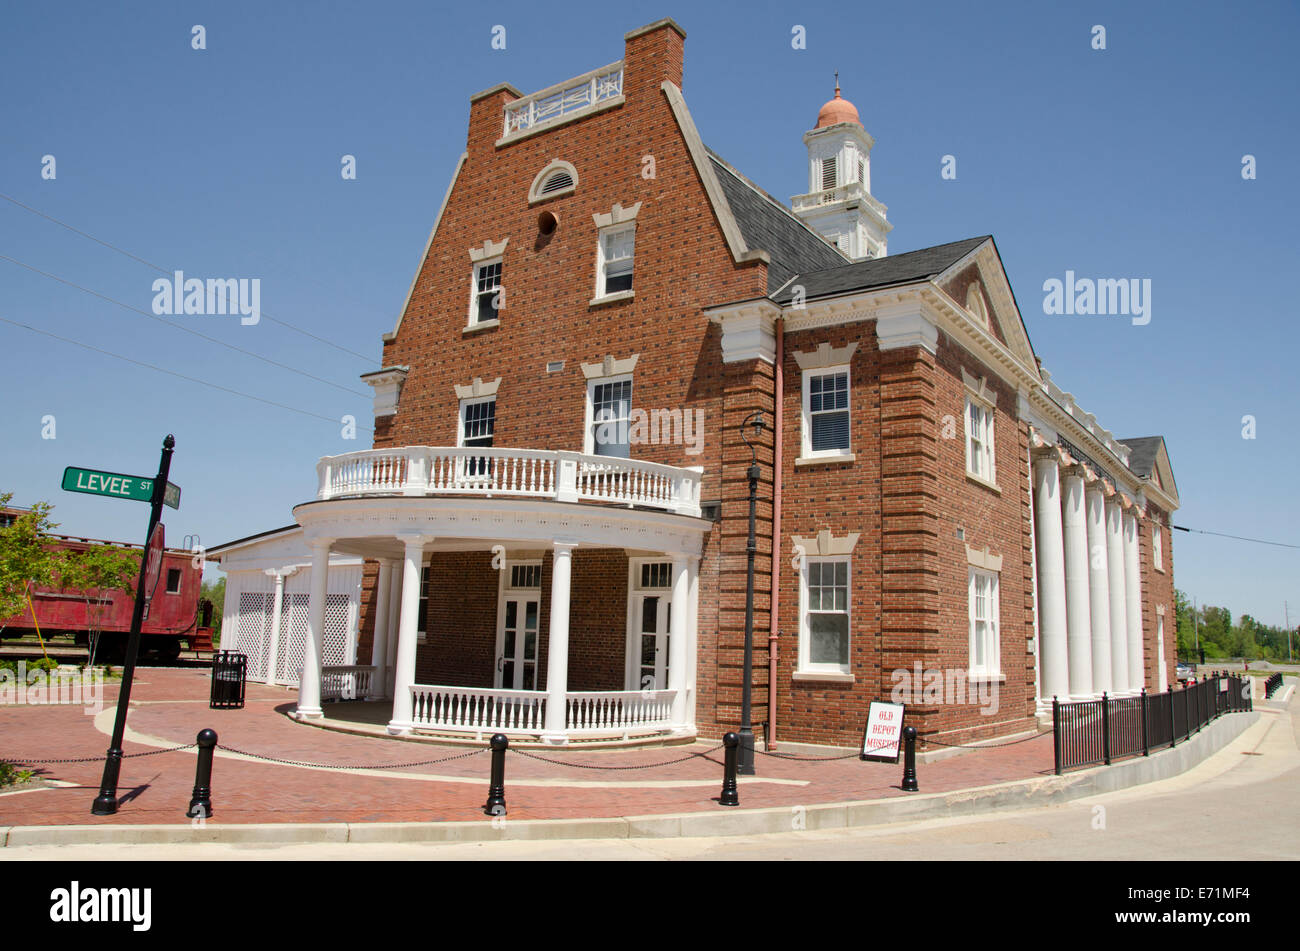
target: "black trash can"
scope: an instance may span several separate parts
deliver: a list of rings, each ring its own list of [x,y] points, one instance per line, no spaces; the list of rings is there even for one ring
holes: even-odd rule
[[[246,654],[230,651],[220,651],[213,655],[211,680],[210,709],[235,709],[244,707],[247,660]]]

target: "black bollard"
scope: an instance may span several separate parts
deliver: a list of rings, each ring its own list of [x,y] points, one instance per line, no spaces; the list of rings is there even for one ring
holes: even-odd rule
[[[917,734],[916,728],[912,726],[906,726],[903,731],[905,746],[904,765],[905,765],[901,789],[905,791],[919,791],[917,780],[915,757],[915,745]]]
[[[190,803],[185,816],[191,818],[207,819],[212,817],[213,812],[211,800],[211,778],[214,755],[218,739],[217,733],[210,729],[205,729],[198,734],[196,740],[198,751],[195,782]]]
[[[485,814],[495,817],[506,815],[506,805],[504,791],[505,754],[508,747],[508,737],[498,733],[493,735],[490,742],[492,757],[489,793],[484,808]]]
[[[725,748],[724,761],[724,780],[719,802],[723,806],[739,806],[737,779],[737,769],[739,737],[735,732],[729,732],[723,736],[723,743]]]

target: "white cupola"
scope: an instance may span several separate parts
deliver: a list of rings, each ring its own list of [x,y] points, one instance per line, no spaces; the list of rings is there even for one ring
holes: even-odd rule
[[[886,219],[886,207],[870,195],[870,152],[874,142],[861,123],[856,107],[841,96],[837,72],[834,97],[820,108],[815,127],[803,135],[809,158],[809,192],[792,198],[793,212],[855,261],[881,257],[887,254],[887,234],[893,227]]]

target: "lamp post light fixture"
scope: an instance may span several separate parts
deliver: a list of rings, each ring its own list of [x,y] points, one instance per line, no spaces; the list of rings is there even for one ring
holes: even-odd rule
[[[742,722],[740,732],[738,774],[743,775],[754,775],[754,737],[752,727],[753,620],[754,614],[754,565],[756,549],[756,513],[757,487],[760,473],[754,440],[758,439],[766,428],[762,411],[756,411],[745,418],[740,431],[741,440],[751,450],[751,464],[748,469],[749,515],[747,550],[747,577],[742,699]]]

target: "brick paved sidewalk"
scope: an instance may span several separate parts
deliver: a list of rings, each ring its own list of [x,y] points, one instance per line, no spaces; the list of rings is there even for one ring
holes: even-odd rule
[[[192,743],[199,729],[215,728],[221,745],[213,770],[214,823],[482,821],[490,758],[486,752],[434,764],[360,772],[356,767],[430,761],[467,752],[467,748],[345,734],[297,723],[284,716],[294,704],[294,692],[250,683],[243,710],[209,710],[207,670],[142,669],[134,686],[119,794],[124,799],[116,817],[91,817],[90,806],[97,792],[118,686],[105,685],[103,712],[94,718],[77,706],[0,706],[0,760],[94,758],[90,763],[32,765],[40,776],[77,785],[0,796],[0,825],[183,824],[194,779],[195,756],[192,749],[132,757],[158,748],[131,736],[172,745]],[[512,752],[507,759],[507,798],[511,819],[610,817],[718,810],[722,772],[720,751],[652,769],[593,770],[576,765],[646,766],[709,751],[717,742],[698,742],[692,745],[628,750],[531,750],[549,763]],[[760,808],[899,797],[902,766],[857,760],[802,762],[757,755],[758,777],[741,779],[741,807]],[[972,751],[918,767],[921,792],[937,793],[1050,775],[1052,763],[1051,737],[1042,736],[1013,745]],[[351,771],[307,768],[251,760],[226,752],[230,748],[280,759],[354,767]]]

